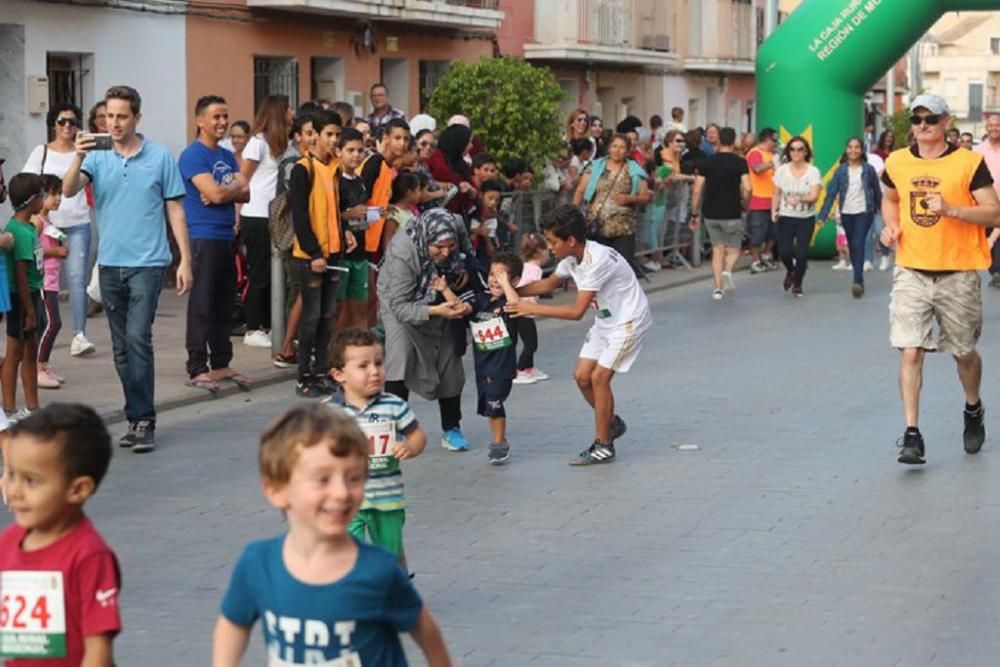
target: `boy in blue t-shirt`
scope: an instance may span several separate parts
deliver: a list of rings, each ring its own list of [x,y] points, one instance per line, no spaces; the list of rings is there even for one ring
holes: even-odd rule
[[[487,287],[489,291],[469,293],[462,298],[469,302],[473,310],[469,322],[472,336],[478,399],[477,414],[489,418],[492,441],[488,449],[488,461],[493,465],[502,465],[510,459],[510,446],[506,438],[506,416],[504,401],[509,397],[517,370],[517,329],[506,308],[509,303],[517,303],[519,299],[514,285],[519,281],[523,268],[523,261],[516,255],[502,251],[491,258]],[[450,303],[459,300],[450,289],[443,277],[438,277],[433,284]]]
[[[254,622],[260,619],[270,665],[377,665],[381,667],[401,667],[408,664],[397,633],[408,631],[423,652],[429,667],[450,667],[451,661],[439,627],[393,554],[354,539],[347,528],[363,502],[370,444],[353,418],[321,403],[291,409],[272,422],[261,436],[259,462],[265,497],[286,516],[287,534],[249,544],[235,566],[213,638],[213,667],[236,667],[242,661]]]

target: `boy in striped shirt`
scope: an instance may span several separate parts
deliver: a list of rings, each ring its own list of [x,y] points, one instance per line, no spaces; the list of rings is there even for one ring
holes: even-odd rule
[[[405,561],[402,536],[406,503],[399,462],[422,453],[426,445],[426,435],[406,401],[383,391],[386,377],[383,348],[374,334],[367,329],[349,328],[337,333],[331,353],[331,364],[334,379],[341,385],[342,391],[326,399],[329,404],[343,409],[356,420],[369,441],[369,477],[364,490],[364,500],[360,510],[348,526],[350,533],[360,540],[368,538],[370,542],[395,554],[405,568]]]

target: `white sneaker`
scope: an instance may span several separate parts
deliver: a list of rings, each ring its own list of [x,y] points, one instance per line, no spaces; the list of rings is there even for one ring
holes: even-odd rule
[[[516,376],[511,383],[515,384],[532,384],[538,381],[538,378],[534,377],[530,369],[518,370]]]
[[[534,378],[538,381],[543,381],[549,379],[549,375],[537,368],[529,369],[529,371]]]
[[[654,273],[660,271],[662,267],[657,263],[651,260],[648,260],[641,265],[641,266],[650,273]]]
[[[883,255],[880,260],[879,265],[879,271],[887,271],[890,266],[890,257],[887,255]]]
[[[731,271],[721,271],[721,279],[723,287],[725,291],[731,292],[735,290],[735,285],[733,277]]]
[[[72,356],[87,356],[95,352],[96,348],[87,338],[83,332],[79,332],[72,338],[70,352]]]
[[[849,266],[845,260],[841,259],[832,266],[832,270],[847,270]]]
[[[719,289],[714,289],[712,293],[712,299],[717,301],[724,300],[724,294],[723,290]]]
[[[268,332],[261,330],[249,331],[244,335],[243,344],[250,347],[271,348],[272,346],[271,336]]]
[[[761,261],[751,263],[750,270],[751,274],[756,274],[764,272],[768,270],[767,266]]]
[[[875,268],[874,267],[872,262],[866,260],[864,263],[863,267],[863,271],[867,272],[871,271]]]

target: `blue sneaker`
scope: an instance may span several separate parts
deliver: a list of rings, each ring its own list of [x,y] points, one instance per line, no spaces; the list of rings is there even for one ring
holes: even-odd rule
[[[458,427],[445,431],[442,436],[441,446],[450,451],[469,451],[469,442]]]

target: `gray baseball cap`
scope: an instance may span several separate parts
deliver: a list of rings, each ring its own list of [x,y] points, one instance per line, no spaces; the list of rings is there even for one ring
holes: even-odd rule
[[[911,103],[909,108],[911,112],[919,108],[924,108],[935,114],[950,114],[950,109],[946,100],[937,94],[919,94]]]

